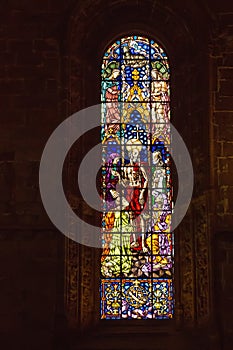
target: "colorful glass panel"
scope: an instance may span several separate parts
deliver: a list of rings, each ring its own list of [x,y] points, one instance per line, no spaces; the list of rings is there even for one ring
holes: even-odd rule
[[[101,184],[103,201],[102,227],[101,286],[101,319],[168,319],[173,317],[174,297],[173,293],[174,265],[174,237],[171,226],[171,218],[173,206],[172,197],[170,145],[171,139],[169,122],[170,116],[170,74],[168,58],[162,47],[154,41],[140,36],[131,36],[119,39],[107,49],[104,55],[102,64],[101,101],[102,105],[101,114],[102,172]]]

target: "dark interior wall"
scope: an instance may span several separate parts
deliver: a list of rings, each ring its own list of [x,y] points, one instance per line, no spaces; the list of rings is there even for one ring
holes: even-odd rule
[[[59,261],[62,257],[59,250],[59,241],[61,237],[50,222],[43,208],[38,187],[38,174],[40,158],[46,142],[49,136],[61,120],[60,107],[61,73],[60,46],[62,31],[62,25],[65,18],[64,12],[67,6],[67,2],[47,1],[16,1],[0,1],[1,22],[0,27],[0,90],[1,120],[0,173],[1,193],[0,206],[1,216],[0,223],[1,227],[0,238],[0,290],[0,347],[6,349],[51,349],[53,345],[52,341],[55,324]]]
[[[17,0],[6,1],[2,0],[0,4],[0,104],[1,108],[0,147],[0,181],[1,185],[0,208],[0,296],[0,346],[5,349],[54,349],[54,336],[62,307],[64,241],[63,237],[51,224],[43,208],[40,197],[38,183],[38,174],[40,159],[46,141],[57,125],[67,116],[66,101],[69,96],[64,87],[69,68],[65,65],[68,29],[71,18],[78,10],[81,21],[92,21],[87,15],[88,6],[94,6],[98,10],[106,5],[101,1]],[[233,109],[233,6],[231,1],[200,1],[178,1],[166,1],[165,5],[195,28],[199,22],[197,7],[202,8],[207,22],[205,27],[209,32],[202,35],[207,38],[209,71],[205,72],[209,78],[209,86],[200,86],[197,95],[209,97],[207,104],[210,111],[210,128],[207,133],[210,139],[210,157],[208,162],[210,170],[210,185],[213,195],[212,212],[210,222],[213,238],[213,267],[217,322],[222,338],[222,349],[230,349],[233,345],[233,328],[229,310],[232,302],[233,245],[232,241],[233,211],[232,201],[233,197],[233,129],[232,125]],[[83,106],[81,91],[77,96],[77,106]],[[200,101],[197,97],[195,115],[203,113],[198,106]],[[195,126],[195,138],[198,138],[198,128],[203,128],[201,123]],[[149,6],[146,1],[138,1],[137,6]],[[156,12],[156,1],[152,9]],[[99,17],[97,10],[95,19]],[[84,38],[86,33],[80,33]],[[77,82],[77,76],[73,83]]]
[[[232,205],[233,193],[233,109],[233,17],[232,12],[227,14],[224,10],[218,16],[218,33],[210,46],[210,103],[212,116],[214,157],[212,167],[213,185],[215,200],[215,212],[214,245],[214,252],[213,269],[215,277],[215,296],[216,314],[222,338],[222,345],[224,349],[231,349],[233,346],[233,322],[231,317],[232,311],[232,298],[233,286],[232,282],[233,268],[233,241],[232,237],[233,217],[233,207]]]

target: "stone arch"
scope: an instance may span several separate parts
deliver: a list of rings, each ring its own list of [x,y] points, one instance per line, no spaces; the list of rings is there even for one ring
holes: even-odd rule
[[[123,36],[133,31],[156,38],[165,48],[170,58],[170,63],[172,71],[172,98],[173,122],[183,137],[191,153],[194,166],[195,178],[194,198],[187,214],[177,231],[178,238],[176,242],[177,260],[178,268],[176,274],[177,278],[176,295],[177,305],[176,324],[192,328],[200,325],[207,326],[213,319],[212,297],[209,292],[212,279],[209,266],[211,261],[210,246],[210,232],[213,222],[210,226],[210,218],[213,211],[211,204],[210,172],[209,151],[210,145],[208,140],[210,133],[208,82],[208,51],[209,29],[205,26],[210,15],[207,10],[194,1],[190,2],[192,15],[182,10],[182,2],[178,5],[167,5],[160,1],[120,1],[113,3],[100,0],[95,2],[87,1],[80,2],[72,12],[67,32],[67,42],[65,51],[65,96],[64,103],[67,116],[82,108],[99,103],[99,89],[100,83],[99,68],[104,50],[116,37]],[[98,268],[99,253],[86,247],[81,247],[71,241],[66,241],[66,277],[65,284],[66,296],[65,303],[66,313],[70,326],[76,329],[80,327],[88,327],[92,324],[98,322],[98,307],[96,298],[93,294],[93,289],[98,292],[98,282],[92,271]],[[84,211],[83,203],[75,198],[74,185],[68,176],[67,183],[68,197],[72,207]],[[78,166],[73,160],[77,154],[74,147],[67,163],[67,173],[75,174],[74,167]],[[203,134],[199,134],[199,123],[202,123]],[[85,154],[85,140],[82,145]],[[201,81],[201,89],[198,88]],[[91,217],[91,212],[87,213]]]

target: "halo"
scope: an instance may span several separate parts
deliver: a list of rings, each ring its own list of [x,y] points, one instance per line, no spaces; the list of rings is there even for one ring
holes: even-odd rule
[[[138,139],[132,139],[128,140],[126,144],[126,148],[128,152],[135,148],[140,152],[142,148],[142,142]]]

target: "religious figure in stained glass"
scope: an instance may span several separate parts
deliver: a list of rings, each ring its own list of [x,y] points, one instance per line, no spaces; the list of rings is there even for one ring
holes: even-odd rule
[[[103,246],[101,261],[101,319],[168,319],[173,317],[173,311],[174,241],[171,229],[171,218],[173,205],[172,196],[170,153],[170,129],[169,125],[170,115],[170,87],[169,83],[170,73],[167,56],[162,47],[152,40],[136,35],[122,38],[109,47],[103,57],[101,95],[102,109],[101,113],[102,166],[102,199],[103,204],[102,227],[101,231]]]

